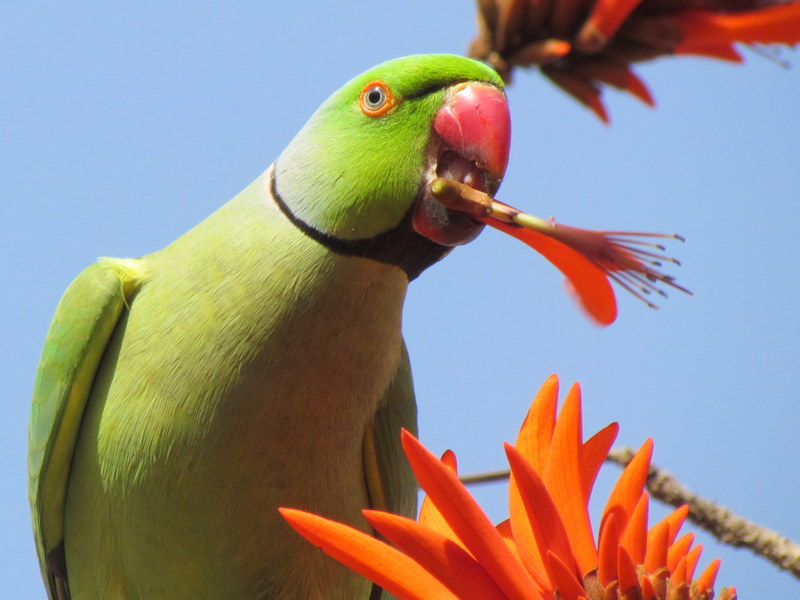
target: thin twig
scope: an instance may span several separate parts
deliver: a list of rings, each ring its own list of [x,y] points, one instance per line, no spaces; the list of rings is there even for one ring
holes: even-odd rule
[[[746,548],[800,579],[800,545],[775,531],[760,526],[737,515],[725,507],[703,498],[692,492],[672,475],[660,468],[651,464],[646,483],[646,488],[652,497],[666,504],[676,507],[686,504],[689,508],[688,518],[697,526],[713,535],[722,543],[736,547]],[[506,470],[464,476],[459,479],[466,485],[495,482],[507,479],[510,473]],[[616,448],[611,450],[606,460],[625,467],[635,455],[631,448]]]
[[[689,518],[694,524],[710,533],[723,543],[736,547],[748,548],[756,554],[765,558],[783,570],[787,571],[800,579],[800,545],[772,530],[758,525],[736,514],[729,509],[699,496],[682,484],[672,475],[651,464],[647,480],[647,488],[651,496],[666,504],[676,507],[685,504],[689,506]],[[624,467],[630,462],[635,452],[629,448],[614,448],[609,454],[607,460]]]

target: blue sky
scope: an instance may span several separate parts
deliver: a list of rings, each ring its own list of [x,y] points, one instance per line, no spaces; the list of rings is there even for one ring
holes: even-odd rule
[[[797,474],[800,367],[799,170],[796,143],[800,136],[798,74],[746,50],[745,67],[700,59],[662,60],[639,67],[660,105],[653,111],[620,94],[606,94],[614,125],[607,127],[536,74],[520,72],[508,91],[513,121],[512,159],[499,198],[535,214],[580,227],[681,232],[688,242],[670,245],[684,266],[674,272],[697,296],[674,295],[656,312],[621,294],[619,321],[605,330],[590,325],[565,294],[560,274],[526,246],[491,230],[423,274],[410,288],[403,324],[415,373],[423,441],[435,452],[455,449],[463,472],[503,467],[502,441],[513,439],[535,391],[549,373],[560,373],[564,387],[579,379],[584,389],[585,432],[592,433],[613,419],[621,423],[620,443],[638,446],[647,436],[655,437],[655,460],[694,490],[792,538],[800,539]],[[26,498],[25,444],[30,393],[38,356],[54,307],[71,278],[98,256],[137,256],[164,246],[243,188],[271,163],[320,102],[351,76],[385,59],[420,52],[463,52],[475,29],[471,2],[403,2],[298,3],[137,3],[131,6],[43,2],[0,6],[0,187],[4,265],[2,308],[6,395],[1,467],[0,595],[9,598],[44,598],[32,542]],[[799,582],[746,552],[722,548],[701,533],[705,560],[722,556],[721,585],[736,585],[742,598],[796,597]],[[495,521],[507,514],[502,485],[475,491]],[[612,466],[595,493],[602,498],[615,471]]]

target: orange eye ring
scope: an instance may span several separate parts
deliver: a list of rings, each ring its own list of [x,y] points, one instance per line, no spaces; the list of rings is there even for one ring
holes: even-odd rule
[[[361,111],[366,115],[372,117],[377,117],[381,116],[393,108],[397,103],[397,101],[388,85],[380,80],[374,80],[365,85],[360,94],[358,104]]]

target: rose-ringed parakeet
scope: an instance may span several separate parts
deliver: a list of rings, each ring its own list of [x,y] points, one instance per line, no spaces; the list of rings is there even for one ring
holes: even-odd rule
[[[245,190],[167,248],[136,259],[102,259],[82,272],[64,294],[49,330],[35,385],[30,432],[30,497],[39,559],[50,598],[135,600],[317,598],[352,600],[381,594],[370,583],[323,555],[290,529],[277,512],[279,505],[305,509],[369,530],[360,513],[367,506],[413,515],[417,489],[400,450],[400,427],[415,430],[416,410],[409,365],[401,334],[402,308],[408,282],[455,246],[472,240],[484,225],[444,206],[431,195],[426,184],[439,175],[494,194],[506,169],[511,130],[501,79],[479,62],[455,56],[423,55],[386,62],[358,76],[334,93],[316,112],[276,161]]]

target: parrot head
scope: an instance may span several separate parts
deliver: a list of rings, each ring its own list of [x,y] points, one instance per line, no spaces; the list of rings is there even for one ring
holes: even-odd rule
[[[497,190],[506,171],[510,142],[510,118],[502,81],[495,71],[478,61],[451,55],[417,55],[385,62],[352,79],[323,103],[276,161],[271,182],[274,197],[286,216],[309,235],[337,252],[371,258],[401,267],[411,279],[445,255],[454,246],[470,242],[479,234],[485,225],[467,214],[447,208],[429,193],[428,184],[439,176],[493,195]]]

